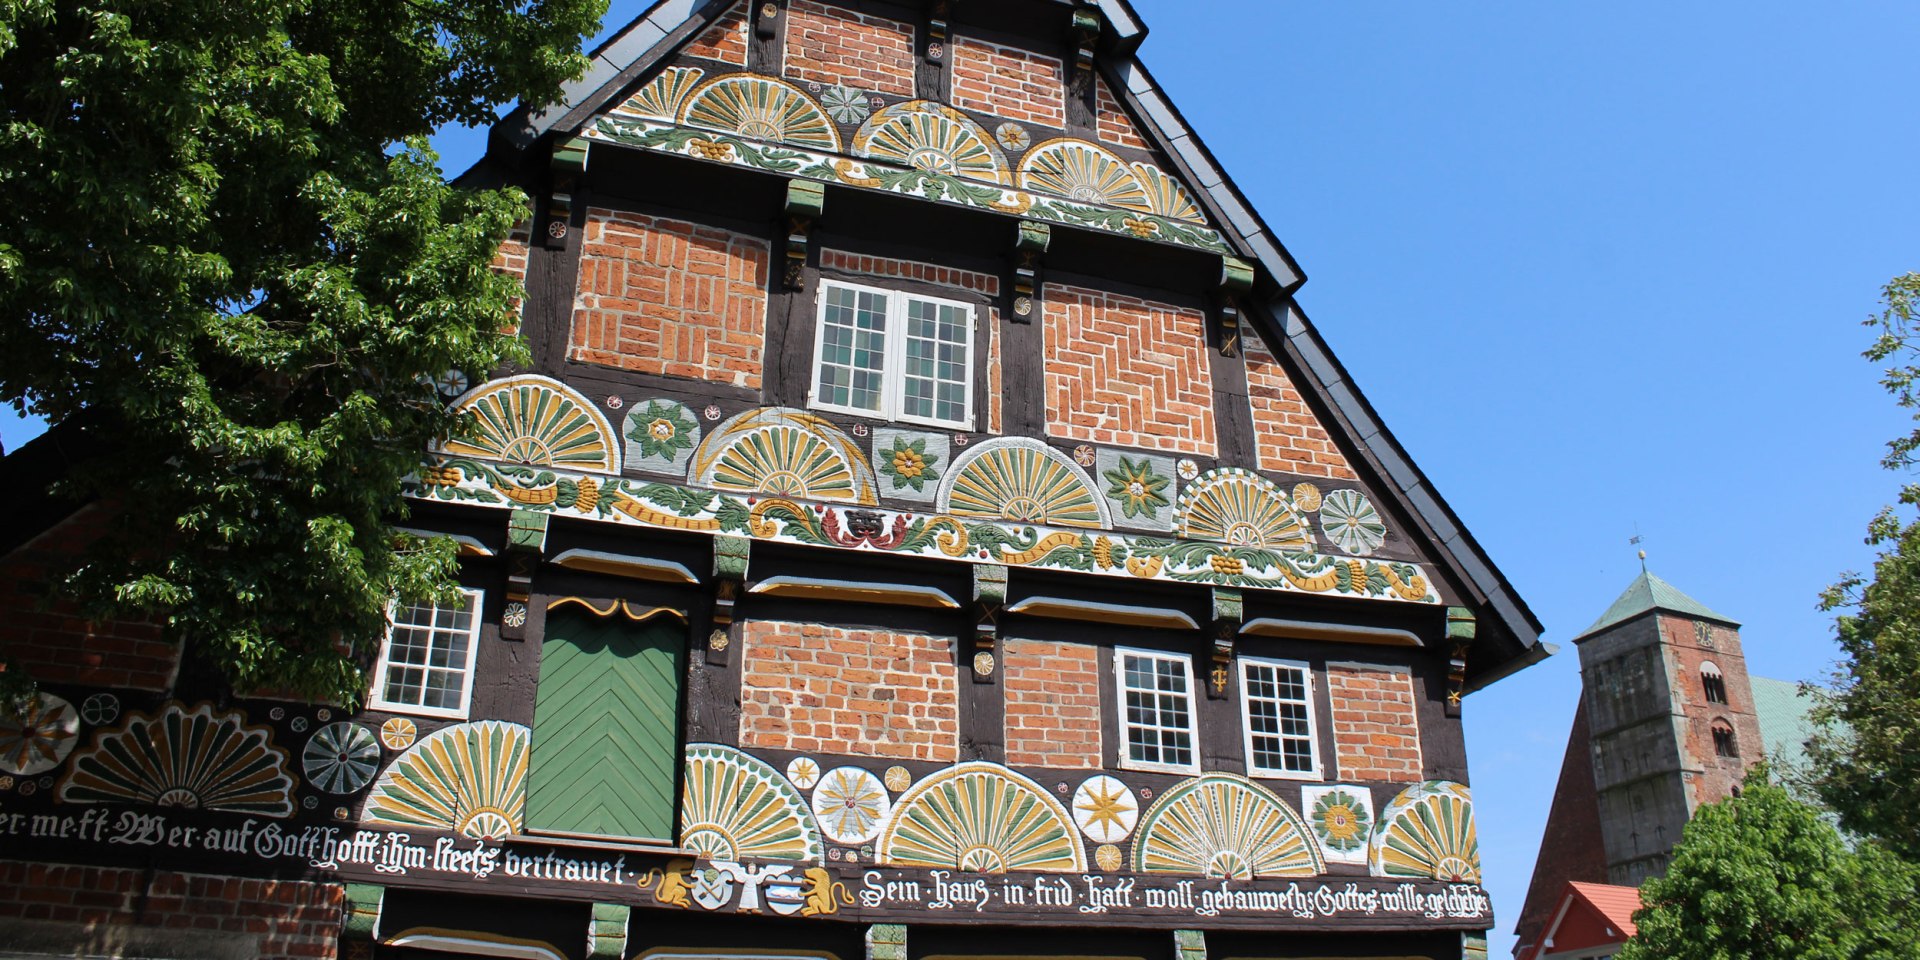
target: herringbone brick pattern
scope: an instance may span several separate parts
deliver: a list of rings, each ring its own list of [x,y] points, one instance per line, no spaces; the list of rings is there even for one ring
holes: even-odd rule
[[[1044,298],[1045,386],[1049,436],[1213,457],[1217,446],[1204,315],[1198,310],[1084,288],[1048,284]]]

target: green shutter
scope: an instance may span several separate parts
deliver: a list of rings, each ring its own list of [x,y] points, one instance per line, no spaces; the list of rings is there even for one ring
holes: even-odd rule
[[[679,712],[685,627],[665,616],[639,625],[618,614],[601,619],[574,604],[549,615],[542,649],[533,730],[526,821],[528,829],[671,840],[679,769]]]

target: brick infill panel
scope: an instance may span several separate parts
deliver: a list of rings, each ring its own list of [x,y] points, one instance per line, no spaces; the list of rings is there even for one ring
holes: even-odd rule
[[[1343,480],[1358,480],[1355,472],[1275,356],[1255,337],[1244,338],[1249,402],[1255,429],[1258,464],[1261,469]]]
[[[850,85],[863,90],[902,96],[915,95],[914,26],[901,21],[858,13],[808,0],[793,0],[787,11],[785,63],[787,77],[804,81]]]
[[[746,66],[747,60],[749,26],[746,15],[747,3],[737,3],[715,21],[708,29],[681,50],[685,55],[721,61],[738,66]]]
[[[953,637],[780,621],[751,621],[742,628],[742,678],[740,743],[744,746],[891,759],[953,762],[959,759],[958,686]]]
[[[254,942],[253,955],[266,960],[308,960],[334,957],[340,935],[344,894],[341,885],[284,880],[271,880],[0,860],[0,917],[68,926],[73,930],[76,950],[92,956],[95,949],[110,949],[137,930],[190,931],[199,936],[217,935]]]
[[[1101,140],[1113,145],[1138,149],[1148,149],[1148,144],[1145,139],[1113,93],[1103,77],[1095,76],[1097,134]]]
[[[766,241],[717,228],[639,214],[596,208],[589,210],[583,238],[571,336],[571,359],[652,374],[679,377],[757,389],[762,379],[770,247]]]
[[[1423,779],[1416,697],[1411,672],[1403,668],[1354,664],[1328,664],[1327,674],[1339,778],[1346,780],[1412,782]]]
[[[1013,766],[1073,769],[1090,769],[1102,767],[1101,715],[1100,694],[1102,688],[1097,648],[1086,644],[1010,639],[1004,645],[1002,675],[1004,687],[1004,729],[1007,763]]]
[[[1008,119],[1055,128],[1065,127],[1065,86],[1062,60],[1020,49],[963,37],[954,44],[952,55],[952,100],[955,105]]]
[[[1047,284],[1044,294],[1045,393],[1049,436],[1212,457],[1217,449],[1210,366],[1204,316],[1199,310],[1102,291]]]
[[[906,279],[978,292],[990,296],[998,296],[1000,287],[1000,279],[993,275],[938,266],[919,262],[860,255],[833,250],[823,250],[820,259],[820,267],[871,276]]]

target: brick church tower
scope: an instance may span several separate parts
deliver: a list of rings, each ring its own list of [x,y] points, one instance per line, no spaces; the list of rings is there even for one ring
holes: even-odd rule
[[[1727,798],[1750,766],[1764,755],[1764,745],[1736,621],[1708,608],[1644,569],[1597,621],[1575,638],[1584,683],[1550,816],[1517,931],[1523,952],[1543,934],[1568,882],[1633,886],[1662,873],[1687,821],[1701,805]]]

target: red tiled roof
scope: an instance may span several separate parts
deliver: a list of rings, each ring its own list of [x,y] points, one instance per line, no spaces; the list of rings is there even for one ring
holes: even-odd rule
[[[1598,884],[1574,881],[1568,886],[1626,936],[1631,937],[1638,931],[1631,917],[1642,905],[1639,888]]]

